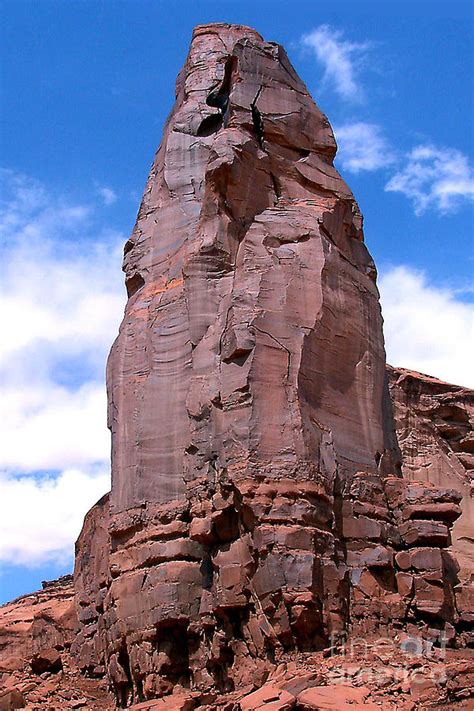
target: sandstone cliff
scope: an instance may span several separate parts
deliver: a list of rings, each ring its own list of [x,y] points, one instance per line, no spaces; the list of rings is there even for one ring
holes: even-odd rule
[[[90,673],[107,672],[119,705],[162,696],[178,685],[205,693],[226,693],[250,683],[258,687],[285,652],[320,650],[352,633],[367,636],[418,628],[430,643],[455,639],[457,565],[449,550],[450,528],[461,512],[458,490],[403,480],[386,382],[381,316],[373,262],[364,244],[361,215],[352,194],[333,166],[336,147],[330,124],[312,100],[281,47],[264,41],[254,30],[238,26],[212,25],[195,29],[188,57],[178,78],[175,103],[149,176],[134,232],[125,247],[124,266],[128,296],[125,316],[108,362],[109,423],[112,433],[112,489],[107,507],[93,509],[77,546],[76,585],[81,629],[76,645],[81,666]]]
[[[435,378],[411,371],[388,366],[388,371],[398,445],[401,449],[404,479],[429,481],[434,484],[455,489],[462,495],[462,514],[453,527],[453,547],[461,567],[461,578],[469,581],[474,573],[474,396],[473,390],[443,382]]]

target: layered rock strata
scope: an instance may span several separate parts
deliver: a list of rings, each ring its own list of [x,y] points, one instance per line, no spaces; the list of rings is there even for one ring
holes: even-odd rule
[[[387,366],[397,439],[401,451],[403,477],[408,480],[424,480],[442,487],[448,487],[458,491],[460,498],[461,515],[454,524],[452,532],[452,545],[450,549],[459,565],[458,582],[455,589],[459,632],[468,645],[472,645],[474,641],[473,625],[474,621],[474,436],[473,432],[474,412],[474,392],[467,388],[446,383],[435,378],[411,371]]]
[[[172,693],[161,698],[133,704],[129,709],[136,711],[236,711],[305,711],[311,709],[332,709],[352,711],[362,707],[398,711],[432,708],[471,709],[474,685],[473,658],[474,650],[458,649],[440,649],[425,642],[421,645],[409,635],[400,633],[400,638],[378,640],[377,644],[360,639],[350,640],[345,647],[317,652],[292,652],[274,669],[269,668],[269,674],[264,684],[255,690],[252,684],[245,684],[226,694],[209,694],[176,686]],[[73,632],[71,623],[74,618],[73,589],[70,580],[61,579],[46,584],[41,592],[31,594],[0,607],[0,711],[10,711],[21,708],[27,711],[55,711],[78,710],[109,711],[117,707],[106,687],[106,679],[79,673],[69,648]],[[51,630],[54,625],[55,633],[38,634],[38,629]]]
[[[108,693],[106,679],[88,679],[80,673],[77,664],[69,652],[77,630],[76,609],[72,576],[68,575],[54,581],[44,582],[42,590],[26,595],[0,607],[0,711],[10,711],[23,708],[27,711],[37,711],[51,709],[64,711],[82,708],[104,711],[115,708],[114,698]]]
[[[460,578],[470,580],[474,570],[474,392],[467,388],[446,383],[435,378],[405,369],[387,366],[397,439],[401,451],[403,478],[410,480],[424,480],[440,486],[456,489],[462,496],[462,514],[453,527],[453,547],[461,568]]]
[[[266,42],[253,30],[239,26],[210,25],[196,28],[188,57],[177,82],[176,100],[151,170],[133,234],[125,246],[124,266],[128,296],[125,316],[108,362],[109,423],[112,433],[112,491],[88,516],[77,547],[75,578],[80,630],[74,649],[81,666],[89,675],[107,674],[120,706],[162,696],[179,686],[210,695],[261,684],[287,651],[307,652],[329,647],[351,632],[367,635],[414,628],[432,642],[453,641],[456,612],[453,588],[457,585],[457,564],[449,555],[450,527],[460,514],[461,494],[454,488],[412,483],[400,478],[400,458],[386,382],[381,317],[373,262],[363,242],[362,219],[353,195],[333,166],[336,145],[328,121],[314,103],[280,46]]]

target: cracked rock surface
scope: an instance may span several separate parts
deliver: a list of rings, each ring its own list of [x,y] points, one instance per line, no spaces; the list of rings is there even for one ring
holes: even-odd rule
[[[150,173],[133,234],[125,246],[124,268],[129,298],[121,328],[108,362],[109,423],[112,433],[112,488],[109,499],[91,511],[78,545],[76,588],[81,629],[74,646],[83,669],[106,674],[121,706],[167,695],[177,686],[205,693],[229,693],[249,683],[259,687],[286,652],[320,650],[351,633],[367,636],[418,627],[431,644],[455,639],[457,563],[450,550],[450,529],[461,513],[459,489],[402,479],[401,456],[386,378],[381,316],[373,262],[364,244],[361,213],[351,192],[332,164],[336,149],[332,129],[292,67],[283,49],[248,28],[221,24],[197,27],[177,85],[175,102]]]
[[[178,683],[226,691],[238,685],[245,674],[260,682],[279,649],[320,647],[346,627],[349,586],[338,500],[357,471],[376,478],[389,467],[381,408],[385,370],[381,317],[373,262],[363,242],[362,219],[353,195],[332,164],[336,149],[332,129],[278,45],[266,42],[253,30],[237,26],[213,25],[195,29],[189,54],[177,81],[176,100],[151,171],[133,234],[126,246],[124,265],[129,298],[124,319],[108,363],[109,423],[112,433],[112,487],[109,506],[110,574],[101,622],[104,630],[107,670],[121,702],[161,695]]]

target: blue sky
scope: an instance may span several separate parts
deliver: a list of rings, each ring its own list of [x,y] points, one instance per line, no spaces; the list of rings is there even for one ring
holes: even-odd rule
[[[3,46],[0,233],[3,270],[0,287],[0,304],[5,338],[0,350],[1,395],[0,438],[0,602],[37,588],[41,580],[70,571],[74,544],[84,513],[108,487],[109,474],[103,374],[106,355],[117,329],[125,301],[119,254],[134,221],[145,179],[174,97],[174,80],[185,58],[193,25],[214,20],[253,25],[266,39],[283,43],[294,65],[334,127],[340,148],[337,165],[354,192],[364,213],[366,240],[379,268],[388,360],[455,382],[473,385],[468,353],[472,343],[473,293],[473,100],[472,96],[473,42],[472,2],[455,1],[314,2],[183,0],[179,3],[144,0],[4,0],[1,40]]]

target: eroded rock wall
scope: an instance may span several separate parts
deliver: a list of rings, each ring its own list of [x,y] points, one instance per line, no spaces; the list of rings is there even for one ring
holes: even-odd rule
[[[462,515],[455,524],[453,531],[453,546],[461,566],[461,574],[464,579],[470,579],[474,569],[474,392],[467,388],[446,383],[435,378],[405,369],[387,366],[390,382],[390,390],[398,442],[402,453],[403,477],[410,480],[425,480],[437,485],[454,488],[462,495]]]
[[[263,41],[253,30],[223,25],[197,28],[177,88],[177,99],[149,177],[134,233],[127,244],[124,264],[129,295],[125,318],[110,357],[108,375],[110,401],[109,420],[113,436],[113,480],[110,509],[114,515],[147,501],[162,504],[187,498],[194,480],[210,478],[209,469],[272,476],[286,475],[316,459],[327,480],[334,476],[334,450],[340,467],[350,473],[361,467],[373,469],[384,448],[379,409],[383,384],[384,352],[374,266],[362,240],[362,219],[351,192],[331,164],[336,149],[332,130],[290,65],[283,48]]]
[[[107,641],[105,635],[104,602],[108,589],[111,573],[109,559],[110,552],[109,515],[109,494],[105,494],[90,510],[85,518],[82,530],[76,543],[76,549],[74,573],[76,610],[78,621],[78,632],[72,645],[72,653],[78,665],[88,676],[95,677],[104,676],[106,668],[106,651]]]
[[[456,490],[461,498],[460,505],[462,513],[453,526],[451,550],[459,565],[459,581],[456,587],[457,612],[460,630],[467,643],[472,644],[474,639],[472,628],[474,621],[474,438],[473,430],[474,414],[474,392],[467,388],[446,383],[435,378],[408,370],[388,366],[387,370],[390,380],[390,390],[397,436],[402,455],[403,477],[408,480],[419,480],[428,481],[441,487],[448,487]]]
[[[123,321],[108,362],[109,423],[112,433],[112,488],[109,499],[91,510],[77,545],[76,582],[80,630],[76,654],[88,674],[106,669],[119,705],[162,696],[178,685],[205,692],[259,686],[286,651],[323,649],[351,631],[367,633],[404,628],[420,619],[423,633],[436,641],[454,620],[453,591],[457,573],[441,550],[450,544],[449,528],[460,513],[458,491],[408,483],[399,478],[399,460],[386,386],[382,325],[373,262],[364,244],[361,215],[350,190],[332,165],[336,147],[330,124],[312,100],[281,47],[264,41],[253,29],[214,24],[196,28],[188,57],[178,79],[175,103],[149,177],[133,234],[125,246],[124,268],[129,296]]]
[[[374,266],[363,242],[361,214],[351,192],[332,165],[336,147],[331,128],[291,66],[283,49],[246,28],[220,25],[197,28],[177,88],[177,98],[152,169],[133,235],[127,244],[124,264],[129,295],[125,318],[108,362],[109,414],[113,443],[110,535],[113,577],[106,601],[106,626],[111,644],[110,671],[119,686],[125,657],[138,694],[142,676],[144,696],[160,693],[177,681],[188,682],[191,667],[194,685],[233,684],[244,655],[253,660],[251,674],[261,674],[276,643],[313,647],[325,644],[330,632],[344,629],[345,588],[342,547],[333,530],[333,496],[358,469],[375,473],[385,443],[380,412],[384,374],[384,352]],[[331,585],[333,603],[324,610],[324,585]]]

